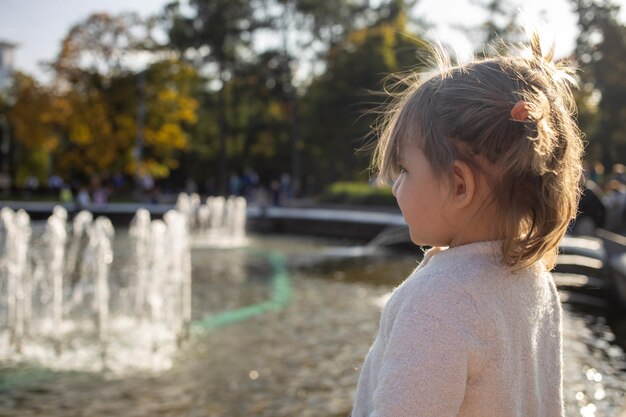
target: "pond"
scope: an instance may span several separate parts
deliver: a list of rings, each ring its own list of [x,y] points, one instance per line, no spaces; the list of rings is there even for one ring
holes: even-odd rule
[[[171,358],[168,366],[155,368],[126,366],[97,371],[74,368],[62,369],[30,363],[0,362],[0,416],[146,416],[345,416],[349,413],[360,367],[376,333],[381,308],[390,293],[417,265],[421,253],[402,252],[356,245],[351,242],[280,236],[252,236],[247,247],[239,249],[197,249],[193,251],[192,317],[194,324],[191,336]],[[564,305],[565,391],[567,416],[617,416],[626,394],[626,366],[624,359],[623,323],[602,309],[566,301]],[[118,260],[124,263],[124,237],[118,239],[116,250]]]

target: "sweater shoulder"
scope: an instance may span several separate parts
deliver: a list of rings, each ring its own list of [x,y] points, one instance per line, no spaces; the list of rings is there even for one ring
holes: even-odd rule
[[[416,269],[400,286],[396,288],[386,307],[387,313],[391,319],[399,314],[404,315],[430,316],[438,320],[464,322],[472,321],[474,328],[483,316],[480,311],[478,300],[483,282],[484,271],[478,270],[475,265],[469,268],[459,268],[454,265],[434,268],[427,264],[425,268]]]
[[[493,281],[508,273],[505,269],[491,260],[475,259],[470,262],[436,262],[432,261],[424,267],[416,269],[394,292],[394,296],[398,301],[407,300],[411,303],[441,304],[452,307],[463,301],[468,302],[480,297],[482,293],[489,294],[489,287]]]

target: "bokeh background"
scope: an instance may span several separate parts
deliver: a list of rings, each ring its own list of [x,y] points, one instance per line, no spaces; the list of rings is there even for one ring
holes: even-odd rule
[[[208,194],[245,193],[252,183],[269,191],[282,185],[289,197],[318,196],[342,190],[347,194],[359,192],[358,185],[370,179],[368,146],[379,107],[388,98],[379,93],[394,86],[389,74],[423,69],[427,59],[423,41],[439,42],[450,48],[458,61],[498,53],[497,39],[513,42],[526,41],[531,30],[541,32],[546,49],[555,44],[556,58],[569,60],[579,67],[579,121],[588,141],[587,156],[595,178],[603,187],[616,163],[622,163],[626,154],[624,74],[625,20],[620,1],[433,1],[343,1],[331,3],[311,0],[176,2],[155,1],[61,2],[2,0],[0,14],[2,49],[2,95],[0,103],[2,189],[6,192],[27,189],[53,188],[55,192],[67,183],[75,196],[83,186],[90,191],[103,187],[112,199],[132,199],[128,192],[140,187],[155,199],[181,188]]]

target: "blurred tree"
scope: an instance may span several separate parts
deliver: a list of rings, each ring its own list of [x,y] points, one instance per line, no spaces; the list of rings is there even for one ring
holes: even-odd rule
[[[232,124],[240,146],[238,154],[240,158],[239,167],[251,166],[263,171],[266,177],[277,178],[281,173],[289,170],[292,156],[291,149],[292,136],[291,124],[296,97],[289,94],[293,89],[290,69],[285,64],[283,51],[270,50],[260,54],[256,62],[239,68],[233,81],[228,86],[232,92],[229,96],[238,101],[231,107],[237,109],[233,114]]]
[[[356,30],[367,28],[385,21],[390,22],[395,21],[398,15],[403,14],[407,18],[407,11],[415,6],[418,0],[385,0],[377,1],[375,7],[370,0],[340,0],[333,2],[322,2],[315,0],[275,0],[283,9],[278,9],[281,16],[286,16],[295,23],[289,28],[293,31],[305,32],[309,36],[302,36],[303,42],[299,46],[305,46],[316,41],[321,43],[326,47],[319,50],[323,53],[327,53],[328,49],[344,41],[348,34]]]
[[[59,139],[52,128],[55,115],[52,96],[46,88],[42,86],[33,78],[23,73],[18,72],[15,76],[14,91],[15,102],[9,113],[14,133],[22,145],[30,149],[42,148],[53,153],[58,147]]]
[[[470,26],[460,25],[459,28],[465,31],[472,40],[474,45],[480,45],[480,49],[474,51],[475,55],[482,57],[491,56],[504,52],[507,48],[506,44],[513,44],[526,41],[524,29],[519,22],[520,13],[519,10],[520,3],[512,0],[470,0],[471,4],[477,6],[485,12],[486,16],[485,20],[478,26]]]
[[[318,131],[321,120],[313,120],[311,111],[306,117],[300,117],[300,103],[302,99],[310,104],[309,96],[317,94],[316,88],[320,87],[321,79],[326,79],[327,87],[332,90],[336,87],[343,88],[347,86],[331,86],[337,79],[331,74],[337,55],[341,54],[345,47],[351,49],[359,47],[359,40],[349,39],[360,36],[354,34],[376,27],[380,28],[385,25],[389,25],[402,33],[407,34],[408,12],[415,4],[417,0],[382,0],[374,8],[369,0],[344,0],[331,3],[308,0],[277,0],[284,6],[283,19],[287,19],[292,24],[282,25],[283,37],[295,33],[302,33],[296,50],[291,57],[286,58],[287,65],[302,65],[303,60],[308,59],[307,66],[316,67],[321,75],[316,79],[310,79],[312,83],[300,99],[294,99],[294,89],[286,89],[286,101],[290,122],[289,134],[292,153],[292,174],[296,191],[300,190],[300,184],[307,181],[302,175],[302,158],[300,154],[309,147],[324,152],[320,145],[325,141],[311,132]],[[372,79],[378,77],[377,81],[361,79],[363,85],[357,81],[350,86],[358,88],[354,90],[346,89],[342,91],[348,94],[345,98],[344,104],[351,103],[352,109],[342,109],[338,115],[345,117],[351,112],[353,120],[359,118],[357,107],[365,100],[365,89],[373,88],[376,92],[381,85],[381,79],[396,69],[387,66],[382,72],[369,74]],[[344,153],[345,160],[340,162],[336,158],[333,167],[348,166],[345,171],[351,171],[354,166],[355,155]],[[368,70],[378,70],[377,65],[366,64],[361,75]],[[334,149],[331,145],[328,150],[331,154]],[[392,47],[401,46],[402,41]],[[355,95],[360,97],[354,103]],[[313,117],[321,116],[322,111]],[[416,21],[418,26],[424,22]],[[307,54],[301,51],[313,51]],[[333,170],[324,172],[332,174]]]
[[[158,177],[167,177],[170,169],[178,167],[177,155],[179,151],[187,148],[189,140],[186,128],[198,122],[196,111],[198,103],[194,97],[197,93],[201,81],[195,68],[189,64],[176,59],[171,59],[154,63],[147,71],[145,99],[148,109],[145,127],[145,143],[146,151],[143,159],[149,172]]]
[[[108,81],[114,77],[126,75],[129,71],[129,60],[130,56],[149,49],[154,44],[146,29],[148,24],[136,14],[130,13],[118,15],[112,15],[105,13],[95,13],[72,27],[62,41],[60,51],[54,62],[49,65],[57,78],[58,86],[75,88],[84,87],[88,89],[89,85],[83,86],[82,83],[91,83],[90,76],[94,74],[100,75],[100,82],[107,86]]]
[[[383,17],[376,25],[349,33],[344,40],[328,51],[326,72],[310,85],[304,98],[307,152],[308,160],[307,169],[321,185],[339,180],[368,179],[369,157],[355,157],[355,150],[362,148],[371,134],[377,116],[374,111],[385,99],[379,93],[384,90],[384,80],[389,74],[411,70],[420,71],[427,53],[424,43],[419,36],[406,34],[406,10],[398,9],[393,13]]]
[[[283,7],[278,9],[281,16],[287,16],[297,24],[289,29],[304,32],[309,35],[302,37],[310,43],[318,40],[326,47],[323,51],[342,41],[349,32],[358,28],[362,28],[374,24],[378,17],[376,10],[370,7],[368,0],[341,0],[333,2],[322,2],[314,0],[275,0]],[[384,0],[381,5],[387,5]]]
[[[208,157],[218,150],[217,173],[223,193],[228,174],[253,163],[257,168],[268,167],[265,178],[278,176],[275,171],[291,172],[296,187],[300,178],[300,154],[307,145],[303,141],[304,133],[311,125],[314,130],[319,121],[302,119],[299,108],[305,89],[294,80],[294,72],[303,66],[311,68],[322,61],[326,67],[329,49],[341,44],[350,32],[386,21],[392,21],[415,1],[395,0],[382,1],[376,8],[371,8],[367,0],[345,0],[329,3],[307,0],[268,0],[246,1],[213,0],[205,2],[191,0],[190,9],[184,10],[178,1],[168,5],[162,15],[172,42],[187,59],[201,67],[210,80],[202,99],[203,107],[200,111],[215,118],[215,127],[203,119],[195,132],[203,138],[194,138],[192,147]],[[280,159],[281,163],[272,162],[270,155]],[[278,45],[271,42],[278,37]]]
[[[16,169],[13,173],[18,186],[22,186],[27,176],[34,175],[42,182],[46,181],[52,162],[51,156],[58,150],[60,140],[59,133],[56,128],[56,120],[57,116],[55,98],[46,87],[42,86],[33,78],[23,73],[17,72],[12,87],[12,95],[15,101],[11,107],[7,110],[14,140],[15,149],[13,151],[14,164]]]
[[[582,70],[580,74],[582,96],[579,100],[581,115],[580,121],[582,129],[586,132],[590,145],[588,149],[593,156],[600,159],[606,167],[610,167],[613,163],[626,161],[626,60],[626,27],[617,20],[619,6],[609,0],[594,1],[572,0],[578,15],[578,24],[580,31],[577,41],[575,56]]]
[[[227,170],[227,139],[229,135],[229,111],[226,84],[233,76],[235,64],[244,61],[243,57],[249,50],[252,40],[252,33],[258,28],[267,26],[266,22],[256,19],[255,10],[262,10],[264,4],[263,0],[211,0],[207,1],[189,0],[189,7],[193,12],[187,15],[178,1],[168,4],[164,10],[163,17],[172,45],[180,51],[182,56],[209,70],[213,79],[211,86],[216,93],[216,120],[218,128],[219,152],[219,188],[222,193],[226,192]]]
[[[145,72],[146,79],[143,94],[143,99],[148,110],[144,119],[142,153],[141,161],[136,158],[137,112],[138,107],[137,74],[131,73],[111,78],[106,89],[99,84],[99,77],[93,77],[89,91],[71,90],[63,95],[64,109],[60,123],[66,135],[59,158],[59,166],[64,173],[90,175],[106,173],[123,172],[132,176],[138,172],[149,173],[157,178],[168,177],[171,168],[176,168],[178,151],[186,148],[189,137],[184,127],[196,123],[196,100],[191,96],[197,80],[196,70],[188,64],[173,59],[153,63]]]
[[[248,167],[262,173],[264,179],[276,178],[288,168],[290,161],[290,124],[289,103],[285,98],[285,89],[288,89],[291,81],[290,74],[285,74],[288,69],[283,65],[282,51],[271,50],[259,54],[255,61],[237,64],[233,69],[233,76],[224,86],[225,106],[229,109],[227,122],[228,126],[228,138],[225,151],[231,173],[240,173]],[[219,133],[215,119],[217,111],[217,93],[205,92],[200,95],[202,103],[199,109],[200,120],[191,133],[190,147],[183,157],[184,165],[175,173],[177,182],[189,177],[198,179],[215,178],[219,175]]]
[[[200,82],[196,70],[190,65],[182,62],[170,53],[167,58],[152,53],[151,59],[160,59],[138,74],[131,67],[131,57],[143,51],[156,50],[143,21],[135,15],[112,16],[104,14],[95,14],[73,27],[63,41],[61,52],[52,66],[56,76],[55,92],[59,107],[57,121],[63,137],[58,158],[59,167],[64,174],[72,176],[79,175],[87,176],[120,172],[131,174],[146,172],[158,178],[167,176],[170,169],[176,166],[176,153],[187,146],[186,126],[196,122],[196,101],[192,96]],[[143,104],[148,110],[146,118],[136,116]],[[141,135],[141,144],[137,145],[137,135]],[[141,149],[141,158],[136,157]]]

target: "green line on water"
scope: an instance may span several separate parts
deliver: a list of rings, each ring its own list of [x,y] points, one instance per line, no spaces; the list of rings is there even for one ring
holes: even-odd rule
[[[277,311],[283,308],[288,304],[291,297],[291,288],[290,281],[285,266],[285,256],[276,252],[270,252],[268,255],[273,270],[271,287],[272,287],[272,293],[271,298],[267,301],[236,309],[223,312],[219,314],[207,317],[192,324],[192,329],[196,331],[201,331],[212,330],[238,322],[243,321],[270,311]]]
[[[18,386],[23,386],[56,378],[60,375],[69,373],[61,373],[42,368],[32,367],[34,368],[28,368],[10,371],[0,371],[0,391],[6,390]]]

